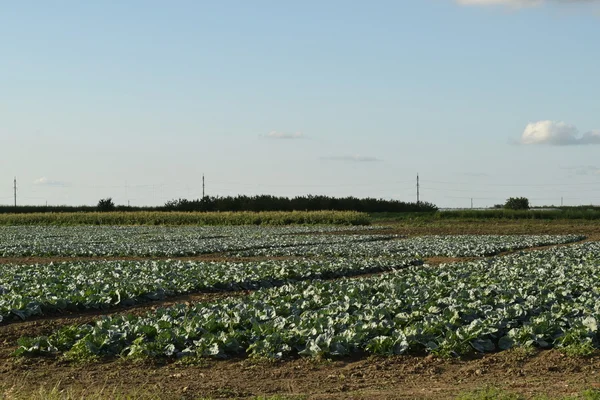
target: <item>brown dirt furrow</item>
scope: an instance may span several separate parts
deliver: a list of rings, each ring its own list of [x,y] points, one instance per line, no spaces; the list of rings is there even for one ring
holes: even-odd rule
[[[300,359],[269,363],[244,360],[204,360],[197,365],[134,363],[116,360],[83,365],[66,363],[59,360],[39,359],[16,362],[6,361],[0,368],[0,377],[4,387],[13,385],[23,391],[35,389],[42,385],[67,389],[77,393],[93,393],[94,389],[101,390],[107,385],[124,390],[143,389],[150,393],[160,391],[160,398],[173,399],[206,397],[250,399],[256,396],[300,396],[311,399],[451,399],[462,392],[493,385],[529,398],[538,395],[564,396],[579,393],[582,389],[596,388],[600,383],[600,357],[570,358],[557,351],[545,350],[525,357],[521,352],[510,351],[474,357],[466,360],[442,359],[430,356],[397,356],[386,358],[347,358],[330,361],[319,361]],[[23,375],[27,375],[27,383],[22,387]]]

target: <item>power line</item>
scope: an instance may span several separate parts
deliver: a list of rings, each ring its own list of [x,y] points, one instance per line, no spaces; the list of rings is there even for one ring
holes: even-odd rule
[[[443,184],[458,185],[467,185],[490,186],[515,187],[535,187],[558,186],[576,186],[585,185],[587,186],[592,185],[596,185],[600,184],[600,181],[580,183],[559,183],[537,184],[514,184],[492,183],[463,182],[447,182],[443,181],[427,180],[426,182]]]

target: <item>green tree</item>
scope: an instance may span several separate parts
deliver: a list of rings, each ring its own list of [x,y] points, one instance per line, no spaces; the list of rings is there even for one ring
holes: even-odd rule
[[[114,211],[116,207],[111,197],[108,198],[104,199],[100,199],[97,206],[98,211]]]
[[[508,199],[507,199],[504,206],[505,209],[518,210],[527,210],[530,208],[529,201],[527,198],[523,197],[512,197]]]

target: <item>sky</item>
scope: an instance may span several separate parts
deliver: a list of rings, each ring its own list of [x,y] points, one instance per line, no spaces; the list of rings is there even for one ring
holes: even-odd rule
[[[13,204],[13,183],[17,179],[17,204],[92,205],[110,196],[116,204],[159,205],[177,198],[200,199],[204,174],[206,195],[221,196],[244,194],[353,196],[416,201],[416,176],[420,179],[420,200],[446,207],[482,207],[503,203],[508,197],[528,197],[532,205],[576,205],[600,203],[600,0],[390,0],[356,1],[198,0],[0,1],[0,204]]]

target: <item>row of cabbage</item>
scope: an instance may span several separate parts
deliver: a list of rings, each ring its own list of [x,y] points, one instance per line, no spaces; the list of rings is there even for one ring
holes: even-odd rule
[[[104,226],[15,226],[13,227],[0,227],[0,256],[8,257],[13,256],[159,256],[167,257],[190,256],[204,254],[267,248],[297,246],[309,246],[329,244],[344,244],[363,241],[384,240],[399,237],[395,235],[335,235],[323,233],[350,233],[374,229],[374,227],[290,226],[281,227],[243,226]]]
[[[30,265],[0,265],[0,321],[13,317],[25,319],[31,316],[64,310],[103,309],[117,305],[130,305],[140,302],[162,299],[171,296],[192,292],[248,290],[269,287],[306,279],[326,279],[385,271],[420,263],[418,260],[400,257],[376,258],[300,260],[274,260],[258,262],[205,262],[173,260],[70,262]]]
[[[230,252],[231,255],[240,256],[342,256],[396,254],[403,254],[418,257],[444,256],[449,257],[479,257],[495,255],[502,252],[541,246],[572,243],[586,239],[581,235],[435,235],[429,236],[416,237],[400,240],[370,241],[362,241],[354,243],[350,246],[344,242],[333,242],[310,245],[301,245],[286,247],[273,247]]]
[[[8,257],[31,256],[151,256],[176,257],[215,253],[225,253],[235,256],[344,256],[392,254],[402,254],[420,257],[439,256],[488,256],[504,251],[544,245],[568,243],[584,239],[579,235],[552,236],[548,235],[473,235],[416,237],[404,240],[399,235],[373,234],[323,234],[328,233],[355,233],[365,227],[304,227],[300,226],[286,227],[256,227],[252,226],[220,227],[177,227],[159,226],[113,227],[107,226],[85,227],[39,227],[19,226],[15,227],[0,227],[0,256]]]
[[[246,297],[188,306],[179,305],[142,316],[125,316],[105,317],[92,324],[66,327],[48,337],[20,338],[17,354],[26,355],[61,353],[77,359],[99,357],[180,357],[188,355],[216,357],[244,354],[253,357],[278,358],[296,354],[311,356],[341,356],[353,353],[398,354],[410,351],[424,351],[445,355],[492,351],[517,346],[598,348],[598,322],[600,315],[600,243],[584,243],[576,245],[477,261],[442,265],[413,267],[382,275],[358,280],[308,281],[258,291]]]

